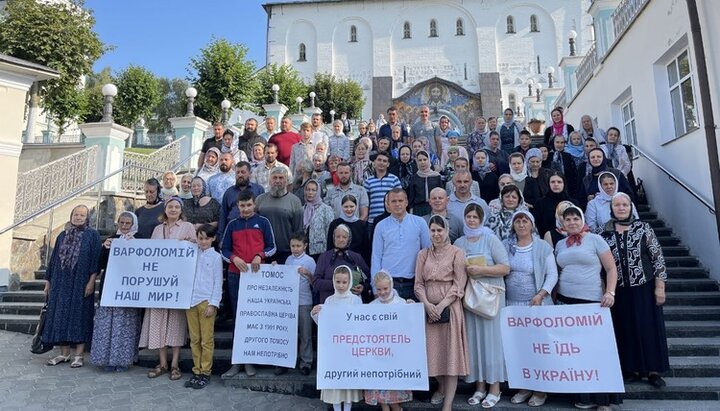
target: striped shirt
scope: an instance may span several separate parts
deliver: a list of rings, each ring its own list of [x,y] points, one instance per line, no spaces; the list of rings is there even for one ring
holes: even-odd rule
[[[400,180],[394,174],[388,173],[384,177],[380,178],[376,177],[375,175],[371,176],[364,181],[364,187],[368,194],[369,200],[369,215],[368,220],[371,224],[374,220],[374,218],[385,212],[384,203],[384,198],[387,192],[396,187],[401,188]]]

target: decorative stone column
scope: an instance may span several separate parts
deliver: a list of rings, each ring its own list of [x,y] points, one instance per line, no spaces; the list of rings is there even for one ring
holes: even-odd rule
[[[82,132],[85,136],[85,147],[98,146],[98,155],[96,163],[96,178],[102,178],[123,167],[124,153],[126,141],[132,133],[132,129],[110,122],[100,122],[96,123],[88,123],[79,126]],[[122,174],[120,173],[102,182],[101,191],[116,192],[121,191]]]
[[[191,154],[201,149],[207,130],[211,127],[211,123],[199,117],[194,116],[192,117],[184,117],[170,118],[169,121],[173,128],[176,141],[181,138],[186,137],[181,143],[180,150],[180,160],[188,160],[191,168],[198,163],[197,161],[189,158]]]
[[[309,117],[305,114],[296,114],[298,113],[291,115],[290,118],[291,118],[293,123],[293,127],[299,132],[300,125],[304,122],[310,122],[310,117]]]

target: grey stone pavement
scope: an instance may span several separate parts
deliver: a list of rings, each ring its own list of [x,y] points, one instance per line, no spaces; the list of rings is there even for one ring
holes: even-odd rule
[[[147,369],[140,367],[133,367],[126,373],[108,373],[87,364],[80,369],[71,369],[68,362],[52,367],[44,365],[47,359],[56,354],[57,350],[41,355],[33,355],[29,350],[32,336],[0,330],[0,410],[151,410],[155,411],[203,409],[263,411],[280,410],[307,411],[328,409],[320,400],[286,395],[257,392],[225,386],[218,376],[214,376],[210,384],[201,391],[183,387],[184,381],[191,376],[186,373],[181,381],[171,381],[164,375],[156,379],[148,379],[146,375]]]

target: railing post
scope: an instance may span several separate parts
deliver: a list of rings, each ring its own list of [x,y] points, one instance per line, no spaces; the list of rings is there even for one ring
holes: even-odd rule
[[[97,146],[98,150],[95,178],[100,178],[109,174],[123,167],[124,151],[127,138],[132,134],[132,130],[126,127],[117,124],[106,122],[84,124],[79,126],[83,133],[86,137],[85,142],[86,147]],[[104,181],[98,190],[107,191],[116,192],[121,190],[122,175],[117,175]]]
[[[211,123],[199,117],[180,117],[176,118],[170,118],[169,121],[175,132],[175,139],[177,140],[186,137],[182,142],[180,150],[180,159],[187,158],[193,153],[201,148],[204,140],[206,131],[210,128]],[[190,167],[197,165],[190,160]]]

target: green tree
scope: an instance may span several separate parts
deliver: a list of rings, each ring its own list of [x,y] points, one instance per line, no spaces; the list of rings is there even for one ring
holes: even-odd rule
[[[101,91],[103,86],[114,81],[112,77],[111,68],[107,67],[97,73],[92,73],[86,77],[84,94],[87,104],[87,110],[83,120],[86,122],[98,122],[102,119],[103,113],[103,96]]]
[[[183,117],[186,111],[186,103],[185,90],[190,86],[185,80],[176,78],[177,79],[160,78],[158,81],[158,88],[160,96],[160,103],[156,105],[147,124],[149,131],[153,133],[165,133],[171,131],[171,125],[168,119],[175,117]]]
[[[154,74],[148,70],[142,67],[131,65],[119,73],[116,79],[116,85],[118,89],[118,94],[115,99],[114,116],[117,123],[132,128],[141,118],[145,119],[149,116],[160,101],[160,93],[158,81]]]
[[[192,58],[188,70],[189,74],[188,79],[198,91],[195,104],[195,114],[211,122],[220,120],[222,115],[221,101],[228,98],[233,107],[242,108],[255,103],[257,88],[257,81],[254,76],[255,66],[253,62],[247,59],[248,48],[241,44],[234,44],[224,39],[213,39],[210,44],[201,50],[199,56]]]
[[[316,73],[314,79],[314,83],[308,88],[316,93],[315,104],[323,110],[324,121],[328,123],[331,119],[330,111],[335,110],[337,119],[343,111],[347,114],[348,118],[355,118],[361,115],[362,110],[365,103],[361,86],[357,82],[350,80],[338,80],[332,74]]]
[[[272,89],[272,84],[278,84],[280,88],[279,95],[279,103],[283,104],[290,108],[290,112],[295,112],[297,109],[296,97],[301,97],[306,100],[308,99],[308,89],[301,78],[298,72],[290,65],[283,65],[271,64],[257,72],[257,77],[259,88],[257,102],[262,105],[265,104],[270,104],[274,101]],[[261,115],[265,115],[264,110],[261,110]],[[310,102],[304,102],[307,106]]]
[[[42,96],[42,105],[53,117],[62,133],[67,121],[83,117],[87,109],[87,96],[80,85],[82,76],[92,73],[92,65],[104,53],[104,45],[93,29],[95,21],[90,11],[84,9],[82,0],[68,0],[61,2],[42,2],[34,0],[7,0],[4,19],[0,20],[0,52],[50,67],[61,74],[61,78],[42,82],[31,92]]]

